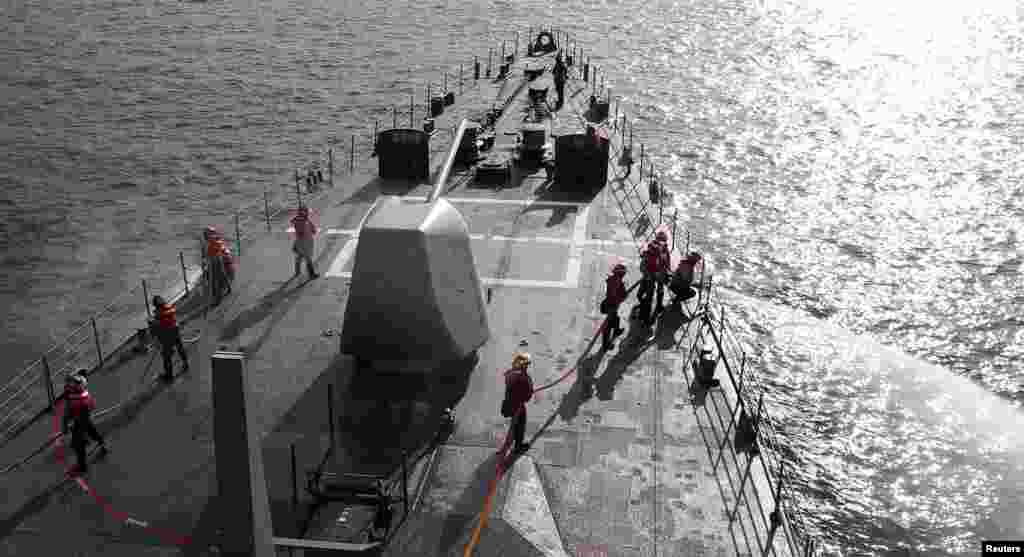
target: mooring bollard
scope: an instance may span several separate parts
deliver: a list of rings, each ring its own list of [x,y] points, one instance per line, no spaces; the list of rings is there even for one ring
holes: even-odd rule
[[[94,339],[96,347],[98,357],[98,361],[96,371],[103,367],[104,361],[99,335],[95,319],[94,317],[90,318],[94,335]]]
[[[269,233],[271,230],[270,216],[269,205],[269,194],[266,190],[264,193],[265,211],[265,217],[267,229]]]
[[[179,260],[183,275],[183,279],[185,291],[186,296],[189,295],[189,288],[187,272],[184,260],[184,256],[182,251],[179,251]]]
[[[43,373],[42,381],[47,394],[48,403],[47,410],[53,412],[55,405],[55,392],[48,360],[45,354],[42,357],[42,375]]]
[[[144,297],[144,305],[146,309],[147,319],[152,317],[150,305],[147,284],[145,279],[141,280]]]

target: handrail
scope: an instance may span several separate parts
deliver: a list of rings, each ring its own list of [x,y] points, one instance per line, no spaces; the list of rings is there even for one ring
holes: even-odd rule
[[[813,555],[815,546],[801,517],[792,511],[792,497],[790,487],[784,480],[781,465],[781,455],[775,454],[780,445],[771,424],[776,423],[765,408],[759,408],[757,438],[764,441],[771,451],[763,451],[754,458],[760,461],[760,469],[774,491],[766,502],[784,513],[778,527],[784,538],[782,542],[793,555]],[[702,325],[706,326],[719,349],[720,357],[736,396],[735,407],[730,408],[727,400],[726,405],[730,416],[729,428],[734,428],[739,410],[746,411],[749,416],[754,417],[755,413],[746,399],[752,385],[761,393],[766,390],[750,370],[741,370],[741,378],[738,382],[734,373],[735,353],[727,356],[727,347],[745,357],[745,352],[734,332],[726,327],[722,311],[717,317],[712,312],[710,300],[713,289],[709,281],[705,282],[702,277],[697,290],[708,290],[697,310]],[[610,177],[610,187],[614,187],[614,182],[620,182],[627,202],[637,216],[648,213],[643,194],[636,189],[644,183],[644,178],[660,175],[652,161],[640,155],[645,166],[643,174],[638,173],[627,177]],[[754,488],[754,502],[747,501],[748,507],[752,504],[758,508],[763,528],[770,532],[775,530],[767,523],[774,509],[766,509],[756,488]],[[659,219],[654,219],[648,214],[649,221],[657,224],[649,229],[648,236],[652,236],[655,230],[664,224],[663,215],[659,210]],[[619,128],[617,119],[606,123],[621,131],[617,138],[625,145],[625,128]],[[609,141],[610,155],[617,159],[620,152],[614,141]],[[641,207],[638,212],[632,207],[631,196],[640,197]],[[575,114],[582,125],[592,124],[578,110]],[[629,220],[626,209],[615,195],[623,219]],[[774,550],[772,545],[757,549],[766,555]],[[631,226],[629,231],[635,242],[642,240]],[[753,533],[760,546],[759,534],[756,527]],[[692,356],[692,351],[684,360],[688,366]],[[716,323],[721,329],[721,337],[715,329]],[[735,496],[746,498],[744,492]],[[680,232],[687,233],[685,226]],[[726,449],[723,445],[715,449]],[[740,489],[746,489],[741,482]],[[731,446],[731,441],[724,441]]]
[[[468,119],[463,118],[460,123],[454,137],[445,160],[431,194],[427,196],[426,203],[429,204],[441,196],[446,185],[450,171],[458,151],[461,146],[462,139],[466,130],[471,123]]]
[[[202,276],[199,264],[184,250],[179,252],[177,264],[157,266],[142,273],[140,285],[123,289],[109,302],[85,317],[59,340],[54,343],[0,384],[0,398],[6,401],[0,420],[0,448],[15,437],[52,406],[52,397],[48,392],[56,381],[59,387],[63,374],[74,368],[92,368],[110,354],[132,340],[136,326],[127,324],[146,314],[147,298],[159,293],[168,299],[178,299],[200,284]],[[305,170],[324,170],[327,176],[313,182],[316,186],[302,185],[305,177],[294,174],[295,186],[265,191],[263,199],[236,211],[234,225],[235,245],[241,253],[241,246],[259,235],[264,227],[269,232],[272,220],[276,221],[296,203],[305,204],[323,198],[346,165],[343,161],[335,164],[335,151],[343,152],[344,142],[338,142],[338,148],[332,147],[309,163],[298,165]],[[471,60],[447,77],[454,78],[448,89],[460,95],[477,91],[479,87]],[[375,150],[377,125],[373,125],[374,137],[367,143],[359,142],[360,164],[376,155]],[[348,167],[349,174],[356,171],[357,133],[351,137]],[[409,108],[418,112],[426,110],[417,104]],[[228,223],[223,223],[226,236],[229,231]],[[461,143],[461,137],[454,143],[453,150]],[[441,181],[448,180],[445,173]]]

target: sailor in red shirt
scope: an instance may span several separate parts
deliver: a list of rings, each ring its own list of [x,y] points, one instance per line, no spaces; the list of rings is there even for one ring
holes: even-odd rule
[[[529,449],[529,445],[524,442],[525,428],[527,419],[526,404],[533,396],[533,383],[528,371],[531,360],[530,355],[526,353],[519,353],[514,356],[511,369],[505,371],[505,381],[506,385],[505,396],[501,410],[503,416],[512,418],[511,428],[514,441],[513,452],[522,453]]]
[[[612,269],[606,280],[606,294],[602,307],[602,313],[607,314],[606,324],[602,331],[602,350],[607,351],[614,348],[613,339],[623,333],[618,312],[619,307],[627,298],[627,289],[623,280],[627,271],[625,265],[618,262]]]
[[[76,454],[78,464],[76,473],[85,474],[88,470],[88,465],[86,449],[90,438],[99,443],[103,453],[107,452],[107,447],[104,439],[97,430],[91,418],[91,412],[95,409],[96,401],[86,389],[87,382],[85,376],[85,369],[67,377],[64,391],[65,403],[65,409],[62,428],[64,435],[71,431],[71,445]]]
[[[643,278],[638,293],[640,308],[639,318],[648,326],[653,325],[654,318],[663,310],[664,286],[668,275],[670,264],[670,255],[668,245],[668,233],[659,229],[654,238],[647,246],[642,254]],[[652,315],[651,306],[657,290],[657,304]]]

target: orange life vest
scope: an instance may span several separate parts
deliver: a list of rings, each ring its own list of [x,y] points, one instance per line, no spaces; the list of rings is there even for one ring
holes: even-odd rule
[[[208,241],[207,246],[207,257],[217,257],[225,255],[227,248],[225,241],[219,237]]]
[[[176,316],[176,310],[174,304],[165,304],[157,307],[157,321],[161,329],[172,329],[177,327]]]

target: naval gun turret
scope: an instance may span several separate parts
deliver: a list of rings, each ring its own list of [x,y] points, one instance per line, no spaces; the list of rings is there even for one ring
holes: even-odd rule
[[[481,283],[477,273],[466,221],[452,204],[440,197],[465,130],[471,124],[464,119],[460,126],[432,194],[425,204],[421,201],[413,202],[394,196],[381,197],[370,210],[360,227],[341,339],[341,351],[354,357],[360,366],[382,371],[430,373],[444,368],[446,362],[464,361],[475,356],[476,350],[488,340],[490,335]]]

